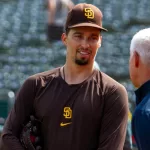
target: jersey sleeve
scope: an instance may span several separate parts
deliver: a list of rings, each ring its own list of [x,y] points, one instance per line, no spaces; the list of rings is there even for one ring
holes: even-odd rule
[[[23,124],[32,111],[33,109],[33,101],[35,97],[35,93],[36,83],[34,79],[30,77],[24,82],[24,84],[23,85],[18,92],[15,99],[15,103],[14,106],[10,112],[8,116],[4,125],[4,127],[1,139],[1,146],[3,150],[24,150],[19,140],[20,135],[23,125]],[[0,149],[1,150],[1,147]]]
[[[99,137],[99,145],[97,150],[122,150],[124,145],[125,140],[127,123],[128,117],[128,110],[129,112],[128,105],[128,98],[126,89],[121,85],[116,85],[108,89],[107,92],[104,97],[104,108],[103,115]]]

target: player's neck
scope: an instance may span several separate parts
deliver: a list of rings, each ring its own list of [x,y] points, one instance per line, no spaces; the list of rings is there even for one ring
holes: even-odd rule
[[[66,83],[67,82],[69,84],[78,84],[82,82],[88,78],[93,72],[94,68],[93,70],[93,66],[89,67],[91,66],[86,67],[88,66],[76,66],[76,67],[74,66],[65,64],[61,69],[62,76]]]

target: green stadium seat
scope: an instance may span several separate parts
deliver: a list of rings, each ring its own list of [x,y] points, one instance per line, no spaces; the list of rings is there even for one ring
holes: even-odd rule
[[[6,89],[0,89],[0,124],[3,124],[8,115],[8,114],[14,103],[14,97],[15,95],[13,91]]]

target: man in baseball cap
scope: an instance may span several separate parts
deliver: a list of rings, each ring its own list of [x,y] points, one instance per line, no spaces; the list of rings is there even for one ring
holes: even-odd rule
[[[70,87],[71,93],[73,93],[73,87],[71,91],[71,84],[75,88],[78,84],[78,89],[69,100],[73,104],[71,108],[72,112],[72,120],[70,125],[73,130],[72,130],[71,140],[73,136],[73,141],[74,145],[69,149],[80,150],[90,150],[94,149],[96,150],[100,149],[107,150],[123,150],[126,134],[126,129],[128,118],[128,98],[126,89],[119,83],[101,71],[94,68],[94,63],[97,53],[101,46],[102,38],[101,31],[108,31],[102,25],[102,20],[103,16],[101,10],[95,6],[91,4],[81,3],[74,6],[69,12],[66,20],[65,27],[65,33],[62,34],[62,41],[66,47],[67,52],[65,65],[60,69],[62,76],[64,80]],[[78,92],[78,96],[76,95]],[[68,140],[70,141],[70,137]]]
[[[18,138],[19,134],[22,129],[22,125],[28,118],[31,112],[35,114],[37,119],[42,121],[40,128],[41,130],[41,138],[43,142],[43,149],[52,150],[122,150],[124,145],[128,115],[128,99],[127,92],[123,86],[119,83],[101,71],[95,69],[94,64],[95,58],[98,50],[101,46],[102,38],[100,30],[107,31],[102,25],[102,13],[98,8],[90,4],[81,3],[72,8],[68,15],[65,26],[66,32],[62,34],[61,39],[66,48],[66,60],[65,64],[57,68],[33,75],[27,79],[17,94],[15,102],[15,106],[7,119],[1,138],[6,150],[17,150],[15,149],[24,150]]]

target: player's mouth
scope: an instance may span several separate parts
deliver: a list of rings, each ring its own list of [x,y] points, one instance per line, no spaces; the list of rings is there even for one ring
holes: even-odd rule
[[[78,52],[82,55],[90,55],[90,52],[84,51],[83,51]]]

